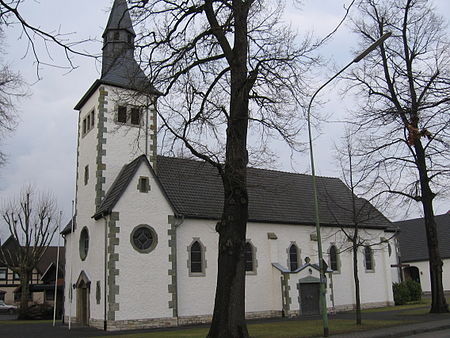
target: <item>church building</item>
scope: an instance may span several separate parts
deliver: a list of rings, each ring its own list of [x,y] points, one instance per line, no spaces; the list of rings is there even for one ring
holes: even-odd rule
[[[152,85],[134,58],[135,33],[126,0],[115,0],[103,36],[103,53],[101,77],[93,83],[75,107],[79,113],[78,128],[75,215],[63,231],[66,249],[64,320],[109,330],[162,327],[209,322],[212,317],[217,273],[218,237],[215,226],[222,212],[223,190],[220,177],[216,169],[204,162],[189,159],[160,156],[157,152],[157,101],[160,94]],[[246,314],[248,319],[319,314],[319,275],[311,176],[264,169],[248,168],[249,216],[245,253],[246,265]],[[326,300],[329,311],[352,309],[355,303],[351,244],[345,233],[353,233],[352,193],[339,178],[318,177],[323,256],[328,266],[326,282]],[[390,222],[366,200],[356,199],[357,204],[366,216],[359,224],[360,242],[364,243],[359,249],[359,275],[362,307],[375,307],[393,304],[391,271]]]

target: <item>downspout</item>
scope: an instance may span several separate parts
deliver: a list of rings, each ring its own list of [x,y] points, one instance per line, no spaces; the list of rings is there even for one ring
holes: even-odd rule
[[[175,246],[174,255],[174,259],[175,265],[174,263],[175,280],[176,282],[174,286],[175,298],[174,315],[176,319],[176,324],[178,327],[179,323],[179,314],[178,310],[179,306],[178,299],[178,275],[177,270],[178,272],[177,247],[176,243],[177,239],[177,228],[183,224],[184,220],[184,216],[177,216],[175,217],[174,228],[174,238]]]
[[[104,241],[104,298],[104,324],[104,331],[107,331],[107,250],[108,220],[108,216],[105,216],[105,220]]]

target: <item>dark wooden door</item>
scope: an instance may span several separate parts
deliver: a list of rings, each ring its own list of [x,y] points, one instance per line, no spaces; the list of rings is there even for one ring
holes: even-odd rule
[[[300,284],[300,306],[302,315],[315,315],[320,314],[320,283],[306,283],[304,284]]]

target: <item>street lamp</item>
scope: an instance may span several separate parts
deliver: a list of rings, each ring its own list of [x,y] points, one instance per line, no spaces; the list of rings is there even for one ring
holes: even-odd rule
[[[343,72],[351,65],[360,61],[384,42],[388,38],[391,36],[392,32],[388,32],[383,35],[370,46],[362,52],[326,82],[318,89],[315,92],[311,98],[308,106],[307,115],[308,135],[309,139],[310,157],[311,172],[313,189],[313,193],[315,217],[315,221],[317,240],[320,277],[320,305],[322,314],[324,334],[324,337],[328,337],[329,333],[327,311],[325,295],[326,288],[325,281],[325,270],[322,251],[322,246],[320,230],[320,223],[318,201],[317,183],[316,181],[314,161],[312,137],[311,124],[310,120],[311,114],[311,108],[313,100],[322,89]]]

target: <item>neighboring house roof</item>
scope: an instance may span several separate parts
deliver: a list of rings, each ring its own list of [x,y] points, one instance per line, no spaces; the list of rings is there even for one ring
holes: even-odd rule
[[[429,259],[425,225],[423,218],[416,218],[416,219],[394,222],[394,225],[398,226],[400,230],[398,238],[400,247],[401,261],[404,262],[425,261]],[[450,258],[450,247],[448,244],[450,240],[450,213],[439,215],[434,217],[437,225],[437,234],[441,258]]]
[[[311,175],[307,175],[262,169],[248,168],[249,222],[256,222],[315,225]],[[223,190],[222,181],[216,169],[208,163],[186,159],[157,156],[157,180],[177,215],[187,218],[220,219],[223,206]],[[339,178],[318,177],[320,221],[322,225],[354,226],[353,220],[351,192]],[[106,195],[98,211],[94,216],[97,219],[113,210],[114,206],[122,195],[135,173],[140,163],[147,158],[141,156],[124,166]],[[385,229],[392,224],[375,208],[364,199],[356,199],[357,209],[361,211],[358,222],[360,227]]]
[[[56,246],[49,246],[40,260],[37,265],[37,268],[40,273],[43,274],[47,271],[52,264],[56,265],[57,257],[57,253],[58,247]],[[59,269],[62,269],[64,272],[65,258],[65,248],[63,247],[59,247]]]
[[[51,265],[56,262],[57,255],[57,251],[58,247],[56,246],[48,246],[43,255],[37,264],[36,268],[40,274],[44,274]],[[19,248],[17,240],[11,235],[2,245],[3,252],[5,252],[8,256],[9,265],[14,265],[18,263],[11,264],[11,259],[14,260],[16,256],[14,254]],[[59,266],[64,272],[65,256],[65,247],[60,247],[60,253]],[[11,255],[8,255],[8,252],[11,252]]]

